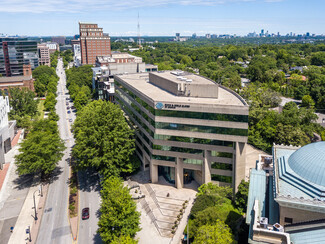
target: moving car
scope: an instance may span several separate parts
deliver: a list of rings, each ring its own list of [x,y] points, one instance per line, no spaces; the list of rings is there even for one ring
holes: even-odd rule
[[[85,220],[85,219],[89,219],[89,208],[87,207],[88,208],[83,208],[82,211],[82,219]]]

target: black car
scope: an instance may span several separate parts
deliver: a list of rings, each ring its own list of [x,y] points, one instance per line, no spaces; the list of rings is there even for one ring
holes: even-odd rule
[[[83,208],[82,211],[82,219],[85,220],[85,219],[89,219],[89,208],[87,207],[88,208]]]

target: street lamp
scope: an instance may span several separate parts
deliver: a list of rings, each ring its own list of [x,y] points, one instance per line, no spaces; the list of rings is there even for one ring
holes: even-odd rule
[[[33,194],[34,206],[35,214],[35,218],[33,219],[37,220],[38,219],[37,216],[36,206],[35,197],[35,193],[39,191],[40,190],[36,190]]]

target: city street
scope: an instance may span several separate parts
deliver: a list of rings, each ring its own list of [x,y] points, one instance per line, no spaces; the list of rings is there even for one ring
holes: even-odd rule
[[[46,203],[37,241],[40,244],[46,243],[65,244],[72,243],[72,237],[68,217],[68,189],[69,167],[68,163],[70,158],[71,148],[73,144],[73,138],[70,131],[69,118],[71,117],[67,114],[66,105],[66,97],[65,93],[66,79],[63,67],[63,62],[59,59],[57,69],[57,74],[60,79],[58,83],[58,94],[57,98],[56,111],[60,118],[58,123],[60,135],[65,142],[67,148],[64,152],[64,155],[58,165],[58,169],[53,175],[49,189]]]
[[[50,187],[43,218],[38,238],[37,243],[72,243],[72,237],[68,219],[68,185],[69,167],[68,163],[70,159],[71,149],[74,144],[74,139],[71,130],[71,126],[76,117],[75,110],[71,108],[73,103],[66,98],[69,97],[66,87],[66,79],[62,61],[58,61],[57,73],[60,78],[58,86],[58,92],[56,110],[60,118],[59,123],[60,136],[65,142],[67,148],[62,159],[59,163],[60,170],[54,178]],[[79,205],[79,229],[77,242],[82,244],[95,243],[101,243],[100,237],[97,233],[98,225],[100,202],[100,195],[99,178],[96,172],[86,171],[88,172],[79,172],[80,200]],[[81,212],[84,207],[89,207],[90,218],[87,220],[81,220]],[[69,109],[72,113],[67,113]],[[72,122],[68,121],[72,118]]]
[[[80,198],[80,206],[81,210],[86,207],[89,207],[90,217],[88,220],[80,220],[79,232],[78,239],[78,244],[98,243],[102,243],[99,234],[97,234],[98,225],[97,224],[99,219],[100,197],[100,192],[99,178],[97,173],[89,171],[85,172],[79,172]]]

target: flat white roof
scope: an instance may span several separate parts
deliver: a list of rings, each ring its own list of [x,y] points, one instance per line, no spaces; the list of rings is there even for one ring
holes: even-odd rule
[[[148,73],[137,73],[135,74],[128,74],[118,75],[116,76],[134,88],[141,93],[148,97],[155,102],[162,102],[160,101],[175,103],[199,104],[216,105],[227,105],[248,107],[248,106],[244,99],[234,92],[222,86],[219,86],[218,98],[205,98],[197,97],[177,96],[171,93],[156,86],[149,82],[149,77]],[[207,83],[211,84],[212,81],[200,76],[192,74],[194,75],[185,76],[193,80],[195,79],[197,83],[207,84]],[[174,75],[170,74],[170,71],[165,71],[164,73],[160,73],[165,77],[169,77],[177,79]]]

